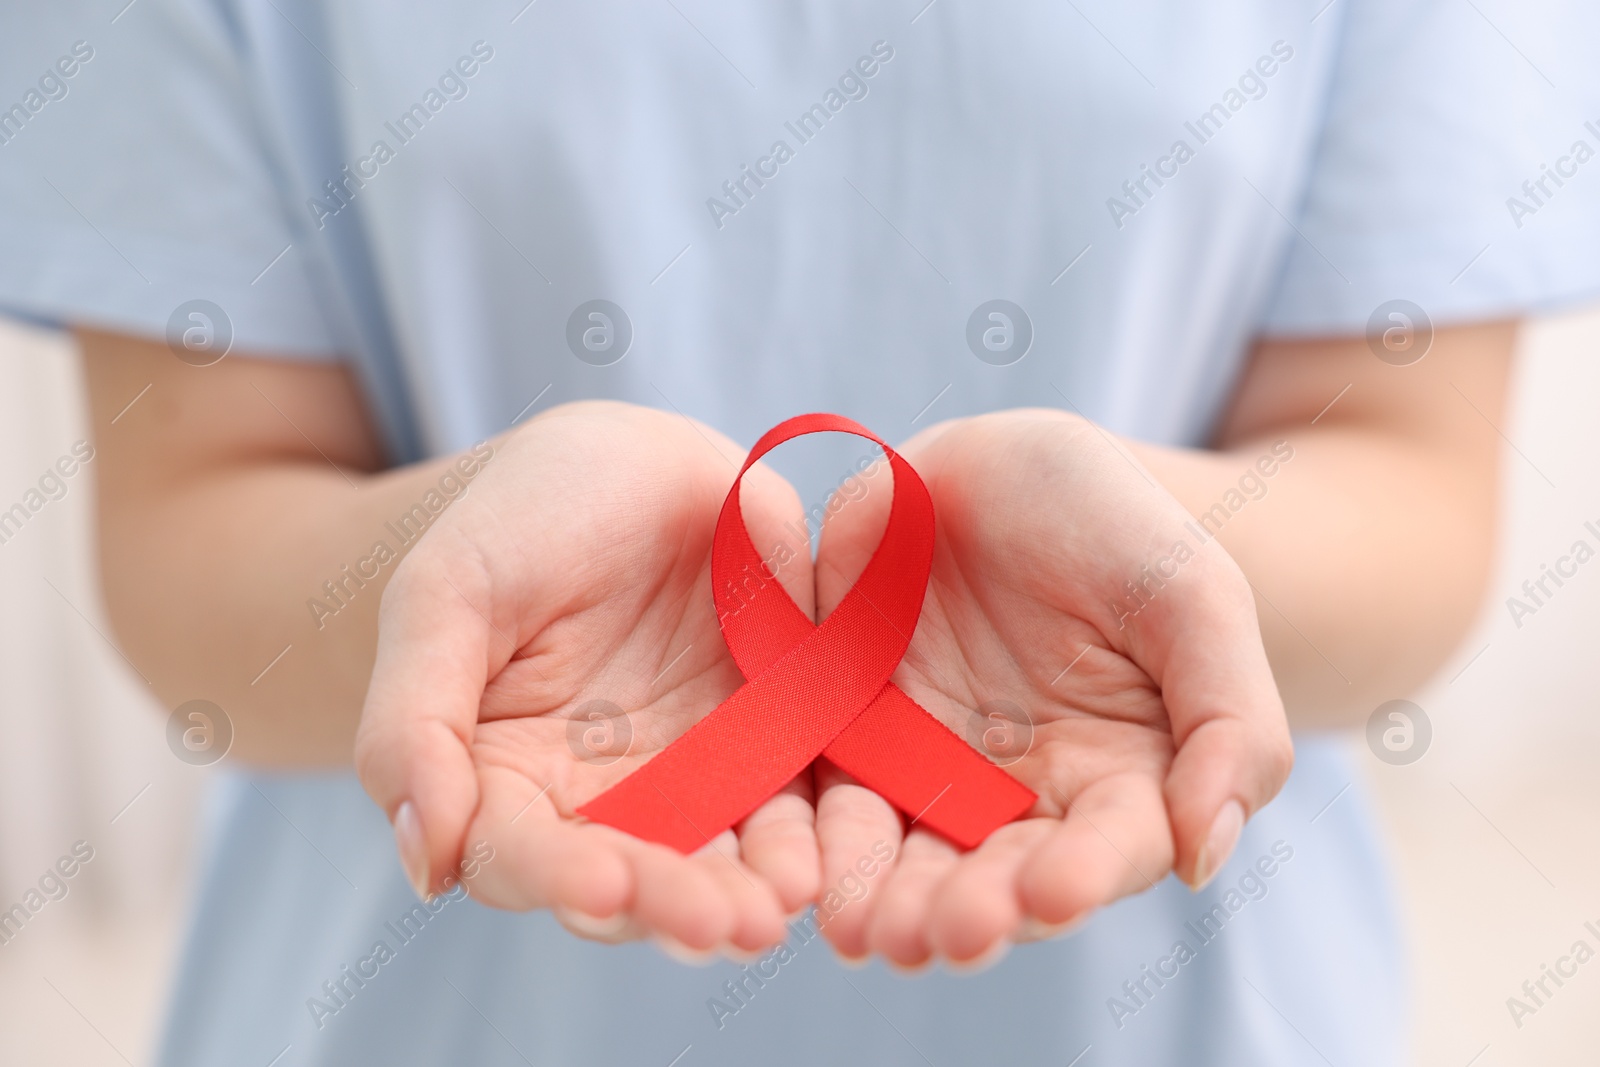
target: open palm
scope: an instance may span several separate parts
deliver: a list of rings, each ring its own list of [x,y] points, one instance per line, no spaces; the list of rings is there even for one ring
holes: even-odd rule
[[[1287,775],[1291,751],[1283,711],[1262,649],[1249,586],[1216,544],[1200,544],[1180,506],[1096,428],[1059,412],[1017,410],[932,427],[899,449],[927,482],[938,518],[936,549],[922,617],[894,681],[911,697],[1037,793],[1035,809],[964,855],[934,832],[904,822],[883,800],[831,768],[819,767],[817,824],[827,885],[881,839],[900,843],[898,861],[866,900],[831,917],[825,931],[847,956],[878,952],[903,965],[916,966],[935,956],[971,962],[1016,940],[1071,923],[1100,905],[1148,887],[1175,869],[1193,884],[1207,879],[1229,852],[1245,817],[1271,798]],[[883,529],[889,492],[871,492],[833,512],[824,532],[817,568],[818,603],[824,614],[839,602],[863,567]],[[881,465],[873,478],[887,484],[891,475]]]
[[[783,918],[815,895],[818,863],[808,774],[691,857],[575,816],[577,808],[617,783],[713,709],[744,681],[722,640],[710,594],[710,549],[716,515],[743,454],[729,440],[681,417],[618,404],[583,403],[552,410],[508,437],[469,494],[443,515],[402,564],[385,593],[378,655],[357,746],[357,764],[368,790],[396,820],[403,854],[415,819],[426,844],[426,886],[437,890],[470,843],[492,846],[494,859],[476,870],[470,892],[485,903],[512,909],[549,908],[577,933],[609,940],[648,935],[699,951],[726,945],[749,951],[782,940]],[[786,523],[803,521],[797,496],[775,473],[757,467],[745,479],[743,511],[756,546],[770,556]],[[777,577],[807,613],[814,591],[809,556],[802,546]]]

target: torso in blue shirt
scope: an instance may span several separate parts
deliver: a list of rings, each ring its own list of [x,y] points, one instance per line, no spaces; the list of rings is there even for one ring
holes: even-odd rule
[[[212,299],[231,317],[237,351],[354,360],[396,461],[463,447],[553,404],[596,396],[680,409],[744,441],[800,410],[838,410],[894,441],[937,419],[1019,405],[1071,406],[1117,431],[1175,444],[1202,444],[1226,402],[1250,339],[1262,329],[1358,331],[1381,300],[1409,295],[1443,315],[1525,303],[1591,282],[1593,270],[1504,241],[1452,281],[1504,219],[1458,213],[1459,197],[1518,184],[1522,163],[1455,138],[1429,149],[1418,111],[1472,110],[1485,125],[1520,92],[1489,78],[1480,91],[1379,56],[1369,79],[1349,59],[1423,33],[1433,53],[1503,47],[1434,3],[1094,4],[599,3],[471,4],[400,11],[379,2],[144,0],[93,42],[96,56],[0,152],[0,233],[23,253],[0,267],[0,299],[28,312],[155,332],[183,300]],[[1357,772],[1337,742],[1302,736],[1290,784],[1248,827],[1230,866],[1199,896],[1170,880],[1098,914],[1074,935],[1020,948],[980,976],[845,969],[801,932],[774,973],[681,966],[646,944],[611,948],[574,939],[543,914],[500,914],[463,899],[415,912],[384,820],[350,777],[232,777],[225,785],[161,1062],[171,1065],[501,1064],[932,1063],[1399,1063],[1404,988],[1385,875]],[[595,299],[622,308],[630,343],[617,360],[569,344],[569,320]],[[968,343],[973,312],[992,299],[1019,306],[1029,342],[1017,360]],[[1393,155],[1371,150],[1402,135],[1452,174],[1453,185],[1382,184]],[[787,468],[809,503],[820,499],[842,464],[820,452]],[[47,61],[79,33],[40,14],[25,39]],[[91,153],[118,161],[118,183],[85,178]]]

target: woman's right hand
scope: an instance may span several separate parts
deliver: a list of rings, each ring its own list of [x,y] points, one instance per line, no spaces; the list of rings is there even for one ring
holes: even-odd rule
[[[485,904],[510,909],[550,908],[574,933],[609,940],[649,936],[699,952],[725,946],[751,952],[784,939],[784,916],[814,899],[820,876],[809,771],[739,824],[690,856],[575,816],[576,809],[618,782],[716,707],[744,681],[720,634],[709,581],[715,519],[743,455],[727,438],[682,416],[616,403],[584,402],[551,409],[495,443],[495,458],[404,558],[383,595],[376,660],[357,736],[356,762],[363,784],[394,824],[403,863],[419,893],[440,892],[470,843],[491,845],[493,860],[478,866],[469,891]],[[799,497],[779,475],[758,466],[744,478],[743,514],[762,558],[787,558],[777,577],[802,610],[812,613],[813,585],[809,547],[791,531],[805,528]]]

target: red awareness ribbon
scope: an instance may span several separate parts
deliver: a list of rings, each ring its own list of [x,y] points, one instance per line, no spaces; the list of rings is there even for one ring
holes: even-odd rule
[[[925,485],[910,465],[870,431],[842,415],[810,414],[791,418],[766,433],[752,448],[724,502],[713,537],[712,586],[725,642],[747,681],[712,712],[634,773],[578,810],[585,817],[688,854],[750,813],[823,756],[912,818],[964,848],[973,848],[994,830],[1032,808],[1036,795],[991,763],[888,680],[905,653],[921,612],[934,548],[934,509]],[[846,432],[882,446],[893,472],[893,499],[883,537],[859,579],[824,622],[815,625],[790,598],[755,549],[740,511],[739,490],[744,473],[772,448],[797,436],[827,431]]]

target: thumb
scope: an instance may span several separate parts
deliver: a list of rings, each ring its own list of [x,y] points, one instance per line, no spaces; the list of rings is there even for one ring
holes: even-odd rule
[[[1262,643],[1250,587],[1231,560],[1213,542],[1188,566],[1198,581],[1181,583],[1150,621],[1155,632],[1150,648],[1158,669],[1150,671],[1161,688],[1177,749],[1164,789],[1173,831],[1177,874],[1197,890],[1209,882],[1232,854],[1246,820],[1272,799],[1287,779],[1294,756],[1285,714]]]
[[[478,782],[470,750],[489,669],[488,657],[493,631],[488,578],[480,566],[442,566],[438,552],[420,556],[415,550],[400,566],[385,591],[380,611],[377,655],[356,739],[355,764],[364,788],[391,820],[401,861],[411,885],[423,899],[440,890],[458,866],[466,830],[478,804]]]

